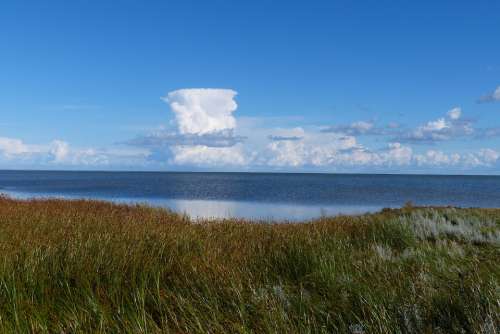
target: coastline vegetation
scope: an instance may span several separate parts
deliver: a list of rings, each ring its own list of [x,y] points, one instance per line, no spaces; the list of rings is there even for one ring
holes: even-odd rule
[[[139,205],[131,206],[84,200],[17,200],[0,196],[0,333],[499,333],[500,324],[500,209],[419,208],[408,205],[400,209],[385,209],[378,213],[358,216],[325,217],[310,222],[298,223],[249,222],[236,219],[190,222],[188,218],[166,210]]]

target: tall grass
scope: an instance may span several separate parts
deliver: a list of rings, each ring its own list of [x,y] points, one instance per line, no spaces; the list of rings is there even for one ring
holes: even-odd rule
[[[362,216],[323,218],[308,223],[288,224],[246,222],[233,219],[192,223],[186,218],[162,209],[87,201],[39,200],[21,201],[0,197],[0,333],[349,333],[498,333],[500,324],[500,277],[499,254],[500,210],[436,208],[406,208]]]

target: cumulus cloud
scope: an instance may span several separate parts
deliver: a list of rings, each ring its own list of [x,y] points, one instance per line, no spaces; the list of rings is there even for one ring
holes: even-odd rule
[[[136,138],[127,144],[152,149],[154,155],[166,156],[158,153],[168,149],[172,154],[171,163],[181,165],[199,165],[204,166],[227,165],[242,165],[247,163],[250,159],[244,151],[241,145],[246,137],[235,135],[235,131],[237,123],[233,114],[237,108],[237,104],[234,99],[238,92],[230,89],[214,89],[201,88],[197,89],[181,89],[169,93],[163,99],[170,107],[175,116],[177,131],[158,133]]]
[[[306,132],[301,141],[272,141],[267,147],[265,165],[282,168],[287,167],[296,168],[303,167],[332,168],[336,169],[341,168],[383,167],[387,168],[394,167],[407,167],[416,166],[429,168],[438,167],[474,168],[479,167],[491,167],[500,161],[500,153],[492,149],[483,149],[470,153],[449,153],[437,150],[428,150],[423,153],[416,153],[410,146],[397,142],[389,142],[386,148],[374,150],[364,146],[357,142],[356,138],[352,136],[339,136],[334,134],[327,139],[327,134],[312,135]],[[428,128],[443,129],[442,124],[430,124]]]
[[[20,139],[1,137],[0,140],[0,153],[5,159],[30,161],[40,163],[50,162],[55,163],[61,163],[65,161],[70,153],[69,144],[60,140],[55,140],[48,144],[43,144],[33,145],[25,143]]]
[[[396,142],[394,143],[389,143],[387,151],[381,154],[383,161],[390,165],[394,164],[397,165],[407,165],[411,163],[413,156],[413,149],[407,146],[404,146],[400,143]]]
[[[500,160],[500,153],[492,149],[481,149],[476,155],[486,164],[490,165],[495,163]]]
[[[219,166],[223,165],[230,166],[241,166],[249,164],[251,157],[246,156],[243,152],[240,146],[226,147],[210,147],[202,145],[195,146],[176,146],[172,148],[173,152],[173,163],[180,165],[194,165],[208,167]]]
[[[129,149],[125,150],[121,149],[72,148],[67,142],[60,140],[53,140],[51,143],[31,145],[26,143],[19,139],[12,138],[0,137],[0,163],[5,162],[12,163],[18,165],[53,167],[54,166],[85,166],[89,167],[100,166],[108,166],[139,165],[143,163],[148,155],[147,151],[139,149]]]
[[[56,163],[64,162],[70,152],[69,149],[69,144],[66,142],[60,140],[56,140],[52,142],[50,150],[50,155],[51,153],[53,157],[53,161]]]
[[[464,120],[461,118],[462,110],[457,107],[449,110],[446,116],[433,121],[430,121],[412,130],[400,133],[395,139],[400,142],[422,143],[427,144],[432,144],[441,141],[445,141],[472,135],[474,131],[471,120]]]
[[[459,163],[462,157],[458,154],[447,154],[441,151],[435,150],[429,150],[423,154],[419,154],[415,156],[415,160],[418,165],[423,166],[428,166],[455,165]]]
[[[461,116],[462,112],[461,108],[457,107],[454,108],[447,112],[447,114],[450,119],[453,120],[458,120]]]
[[[492,93],[481,96],[478,100],[479,103],[500,102],[500,86],[498,86]]]
[[[139,136],[122,144],[150,150],[150,160],[167,160],[174,164],[213,166],[218,164],[241,165],[243,161],[247,161],[240,144],[247,138],[235,134],[236,124],[236,119],[233,114],[237,110],[237,105],[234,99],[237,93],[229,89],[181,89],[168,93],[166,97],[162,98],[168,104],[175,117],[175,130],[167,131],[159,131],[150,134]]]
[[[414,156],[415,163],[420,166],[434,167],[439,166],[444,167],[457,166],[473,168],[478,167],[490,167],[496,164],[500,159],[500,153],[492,149],[485,148],[487,149],[481,149],[476,152],[470,152],[461,154],[457,153],[447,153],[437,150],[429,150],[422,154],[418,154]]]
[[[171,92],[163,98],[170,106],[175,115],[180,134],[196,134],[200,135],[219,132],[225,130],[236,128],[236,120],[232,113],[238,108],[234,98],[238,93],[230,89],[210,89],[202,88],[200,89],[182,89]]]
[[[302,166],[308,163],[309,157],[310,152],[307,151],[305,142],[287,141],[275,141],[270,143],[267,147],[267,158],[264,164],[271,166],[276,166],[280,167],[287,166],[295,167]]]
[[[337,134],[329,134],[323,133],[315,134],[305,133],[304,138],[299,141],[274,141],[268,144],[266,154],[267,158],[266,165],[278,167],[315,167],[378,166],[385,165],[389,166],[410,164],[412,160],[412,149],[399,143],[390,143],[387,148],[379,151],[373,151],[359,144],[354,136],[348,136]]]
[[[0,137],[0,152],[4,157],[9,158],[30,153],[31,149],[21,140],[12,138]]]

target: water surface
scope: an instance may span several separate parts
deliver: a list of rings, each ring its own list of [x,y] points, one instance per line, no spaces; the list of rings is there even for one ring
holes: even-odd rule
[[[465,207],[500,207],[500,176],[448,176],[402,175],[290,174],[264,173],[166,173],[144,172],[57,172],[35,171],[0,171],[0,192],[21,198],[44,197],[87,198],[125,202],[139,202],[168,207],[179,212],[184,212],[194,217],[231,217],[299,220],[317,217],[322,215],[353,214],[376,211],[384,207],[399,207],[409,200],[418,205],[449,205]]]

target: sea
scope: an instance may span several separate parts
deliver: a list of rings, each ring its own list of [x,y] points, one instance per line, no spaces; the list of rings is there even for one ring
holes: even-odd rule
[[[163,207],[188,215],[193,219],[218,218],[240,218],[267,221],[298,221],[343,214],[362,214],[388,208],[400,207],[409,202],[418,205],[471,207],[500,207],[500,176],[394,175],[368,174],[313,174],[291,173],[209,173],[167,172],[86,172],[64,171],[0,171],[0,193],[11,197],[23,199],[38,198],[95,199],[134,204],[138,203]]]

